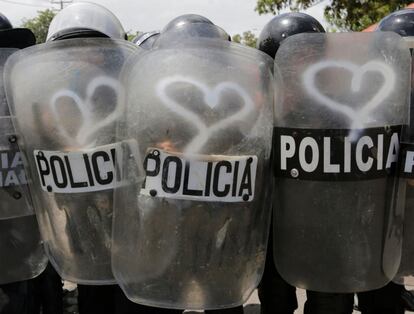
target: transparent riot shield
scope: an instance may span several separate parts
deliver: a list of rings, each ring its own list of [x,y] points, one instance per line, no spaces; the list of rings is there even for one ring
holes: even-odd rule
[[[405,128],[403,128],[400,151],[400,185],[404,192],[401,196],[403,205],[405,209],[404,213],[403,236],[401,262],[397,273],[393,281],[400,284],[414,286],[414,247],[412,239],[414,228],[414,223],[412,222],[414,218],[414,178],[412,170],[414,157],[414,133],[412,127],[412,118],[410,117],[409,125]]]
[[[115,189],[114,233],[112,258],[114,275],[128,297],[135,302],[152,306],[183,309],[208,309],[232,307],[243,304],[259,282],[264,266],[269,223],[271,175],[269,170],[272,126],[272,60],[258,51],[221,40],[193,39],[174,46],[155,49],[131,61],[122,76],[128,92],[126,112],[116,135],[123,140],[122,161],[122,177],[126,185]]]
[[[400,184],[405,193],[402,197],[403,206],[405,207],[404,216],[403,237],[401,263],[398,272],[393,281],[397,283],[412,286],[414,286],[414,245],[413,241],[414,231],[414,173],[413,169],[414,153],[414,106],[413,81],[411,78],[411,97],[410,114],[408,124],[403,130],[403,133],[401,138],[400,157]],[[403,39],[405,39],[408,46],[411,50],[414,48],[414,43],[413,38],[408,37]],[[414,63],[411,62],[412,73],[414,73]]]
[[[376,289],[383,286],[393,278],[398,268],[401,251],[403,208],[399,205],[396,173],[401,126],[407,123],[410,69],[406,65],[410,63],[409,53],[398,35],[391,33],[344,33],[340,34],[306,34],[290,37],[283,43],[276,56],[275,64],[279,65],[284,85],[283,101],[275,105],[274,165],[276,177],[274,195],[274,256],[276,265],[281,275],[292,285],[316,291],[345,293]]]
[[[22,149],[29,163],[31,179],[30,186],[47,252],[51,261],[62,278],[78,283],[87,284],[105,284],[114,282],[110,261],[113,188],[122,182],[114,176],[115,158],[118,145],[115,141],[115,122],[124,108],[123,91],[118,80],[119,73],[126,58],[140,48],[124,41],[115,41],[108,39],[73,39],[39,45],[17,53],[11,57],[6,67],[7,79],[7,95],[11,110],[16,117],[16,127],[23,144]]]
[[[40,274],[46,266],[47,260],[43,249],[37,224],[36,218],[32,209],[22,157],[17,144],[17,140],[9,112],[4,91],[3,78],[1,74],[0,79],[0,180],[0,255],[3,256],[0,263],[0,284],[8,283],[33,278]],[[4,65],[7,60],[17,49],[0,48],[0,72],[3,74]]]

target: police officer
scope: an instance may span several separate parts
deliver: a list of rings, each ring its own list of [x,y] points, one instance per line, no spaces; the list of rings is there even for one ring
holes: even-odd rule
[[[264,241],[263,230],[250,230],[247,237],[238,230],[245,230],[238,227],[253,222],[249,216],[252,211],[245,211],[236,218],[231,207],[241,205],[221,202],[195,202],[161,194],[163,190],[154,188],[147,194],[142,192],[130,203],[127,195],[119,198],[137,208],[130,217],[141,220],[138,228],[133,224],[127,229],[129,233],[137,234],[139,241],[123,241],[124,227],[128,222],[119,220],[114,226],[114,245],[118,247],[119,253],[114,259],[114,271],[120,278],[129,278],[122,286],[134,300],[146,300],[167,306],[201,308],[211,308],[240,302],[247,288],[252,289],[257,277],[256,272],[249,269],[258,267],[262,261],[263,244],[247,246],[257,241],[257,232]],[[196,154],[229,153],[236,143],[247,141],[250,120],[245,123],[240,117],[246,110],[239,114],[239,119],[245,128],[242,132],[235,123],[225,124],[213,134],[205,136],[205,132],[190,132],[181,114],[189,105],[202,108],[203,102],[200,98],[200,92],[210,93],[201,87],[198,91],[198,84],[203,85],[206,79],[211,85],[217,79],[218,89],[230,83],[238,90],[223,97],[224,108],[241,104],[250,107],[249,94],[256,95],[256,89],[244,91],[243,84],[238,85],[233,70],[246,74],[246,81],[263,82],[255,62],[247,62],[246,68],[232,52],[240,49],[242,53],[264,57],[259,53],[227,43],[229,35],[205,18],[199,16],[187,15],[176,18],[165,27],[156,43],[157,47],[167,48],[143,55],[142,59],[137,58],[126,75],[129,79],[127,86],[128,91],[142,79],[141,75],[147,78],[145,87],[137,88],[127,96],[128,109],[131,113],[125,121],[127,138],[135,139],[136,134],[145,140],[140,142],[140,146],[145,152],[147,147],[157,147],[153,154],[147,155],[147,161],[165,151]],[[171,109],[163,95],[165,90],[162,86],[168,79],[179,80],[184,77],[185,84],[172,84],[168,89],[169,98],[184,101],[183,109]],[[146,258],[152,256],[153,265],[147,266],[129,253],[131,246],[140,241],[136,247]],[[242,305],[232,309],[206,310],[207,313],[243,313]],[[214,67],[229,68],[228,73],[214,77]],[[209,117],[211,127],[222,118],[217,112]],[[204,122],[194,118],[195,128],[204,128]],[[206,62],[199,67],[199,53],[206,56]],[[137,107],[142,113],[137,121],[134,115]],[[136,106],[132,99],[151,106]],[[170,55],[173,50],[173,56],[164,63],[164,55]],[[160,243],[156,248],[146,245],[152,242]],[[195,115],[205,117],[206,113],[198,110]],[[267,222],[259,210],[260,222]],[[226,118],[238,113],[237,108],[234,114],[232,109]],[[244,147],[233,153],[242,155]],[[260,144],[255,140],[255,149],[260,150]],[[171,119],[165,120],[165,113],[171,114]],[[149,188],[149,172],[145,188]],[[197,140],[197,135],[203,136],[203,140]],[[151,91],[143,93],[149,86]],[[266,139],[270,141],[270,131]],[[210,42],[214,48],[209,49]],[[130,167],[126,162],[125,169]],[[136,95],[142,95],[140,100]],[[260,123],[253,117],[254,122]],[[213,81],[209,81],[212,74]]]
[[[358,309],[364,314],[371,314],[375,313],[384,314],[403,314],[405,311],[405,307],[409,308],[413,303],[414,298],[411,293],[406,290],[403,284],[391,282],[383,288],[358,294]],[[414,36],[414,9],[405,9],[393,13],[387,16],[380,21],[377,27],[376,31],[389,31],[394,32],[404,37],[410,37]],[[404,234],[402,257],[400,270],[405,268],[412,269],[409,259],[410,251],[412,255],[413,249],[410,241],[406,241],[407,237]],[[410,204],[410,199],[413,191],[408,184],[407,189],[407,201],[405,213],[404,232],[410,234],[411,229],[410,218],[412,216]],[[410,129],[412,129],[413,117],[411,109],[410,121]],[[412,98],[411,100],[411,108],[412,106]]]
[[[267,256],[266,265],[262,280],[258,288],[262,314],[293,314],[297,306],[295,287],[290,286],[279,274],[275,266],[273,259],[273,245],[272,232],[270,234]],[[271,21],[266,24],[259,37],[257,44],[257,48],[274,58],[282,42],[287,38],[296,34],[305,33],[324,33],[325,31],[321,24],[312,16],[302,13],[286,13],[274,17]],[[307,291],[307,298],[304,311],[305,314],[341,314],[352,313],[353,303],[353,294],[345,294],[323,293],[311,291]]]
[[[29,29],[21,28],[13,28],[11,23],[6,16],[0,13],[0,32],[1,36],[0,45],[1,48],[14,48],[23,49],[30,46],[34,45],[36,40],[33,33]]]
[[[4,284],[0,285],[0,289],[4,294],[7,300],[6,304],[0,301],[0,313],[5,314],[32,314],[40,313],[40,307],[45,314],[58,314],[63,312],[62,303],[62,286],[60,278],[50,266],[41,275],[34,279]],[[0,48],[15,48],[22,49],[34,45],[36,41],[34,34],[29,29],[19,28],[13,28],[11,23],[4,15],[0,13]],[[37,225],[35,217],[32,215],[15,218],[1,220],[0,229],[2,229],[1,241],[9,241],[7,232],[10,232],[6,225],[7,221],[16,220],[16,227],[19,222],[23,225],[29,220],[33,220],[33,224]],[[11,261],[15,262],[14,252],[4,252],[5,246],[1,245],[1,254]],[[9,115],[6,102],[3,102],[0,115],[4,117]],[[31,261],[34,266],[38,263],[37,258],[34,254],[28,258],[34,259]],[[15,271],[3,267],[2,272],[11,274]],[[29,276],[38,276],[38,270],[32,269]],[[14,242],[14,247],[23,249],[22,243]],[[20,269],[20,276],[24,277],[28,276],[24,270]],[[29,236],[36,240],[36,235],[30,234],[30,230],[26,230]],[[20,237],[18,229],[12,231],[16,236]],[[19,263],[23,264],[27,261],[23,260]],[[46,258],[41,264],[46,264]],[[46,282],[46,284],[40,284],[40,282]],[[15,203],[15,207],[20,206]],[[43,251],[39,244],[39,249]],[[41,266],[42,271],[45,266]],[[18,241],[26,240],[23,238]],[[23,256],[24,252],[20,252]],[[2,90],[2,97],[4,95]],[[36,227],[36,234],[38,232]]]
[[[31,309],[31,305],[33,301],[33,292],[30,288],[29,281],[20,281],[16,282],[10,283],[0,285],[0,293],[4,296],[0,302],[0,313],[5,314],[14,314],[27,313]],[[35,44],[36,39],[31,31],[27,29],[15,29],[5,15],[0,13],[0,48],[15,48],[22,49]],[[2,108],[2,115],[5,115],[8,110],[6,105],[6,108]],[[3,237],[7,236],[6,233]]]
[[[205,17],[200,15],[192,14],[186,14],[178,17],[169,22],[162,30],[161,34],[165,34],[168,33],[172,39],[172,41],[167,43],[171,44],[178,43],[181,39],[185,39],[189,37],[194,37],[220,39],[231,41],[231,38],[228,33],[221,28]]]
[[[127,36],[119,21],[114,15],[104,8],[92,3],[77,3],[67,7],[58,13],[51,23],[47,37],[47,41],[51,41],[64,40],[74,38],[95,38],[99,37],[115,39],[127,39]],[[100,314],[105,313],[112,314],[145,313],[174,313],[179,311],[163,309],[153,308],[133,303],[127,299],[118,285],[84,285],[78,284],[78,305],[80,314]],[[108,201],[103,200],[101,202],[105,208]],[[95,18],[90,18],[92,13]]]
[[[178,41],[182,38],[189,37],[197,37],[230,40],[230,36],[223,30],[206,17],[194,14],[186,14],[177,17],[170,21],[162,30],[161,34],[168,33],[171,38],[171,43]],[[243,314],[243,305],[238,307],[218,310],[206,310],[205,313],[228,314]],[[166,43],[160,43],[163,44],[170,44],[170,42]]]

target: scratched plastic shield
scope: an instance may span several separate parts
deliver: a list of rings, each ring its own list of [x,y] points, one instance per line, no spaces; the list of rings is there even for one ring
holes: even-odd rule
[[[400,184],[404,193],[401,194],[401,202],[405,207],[403,233],[403,238],[401,262],[398,272],[393,281],[400,284],[404,284],[410,286],[414,286],[414,244],[413,242],[414,232],[414,172],[412,167],[414,160],[414,128],[413,95],[413,82],[411,79],[411,101],[409,121],[407,127],[403,129],[402,139],[401,137],[400,158],[401,162],[400,167],[400,175],[401,179]],[[414,43],[411,37],[406,37],[405,39],[408,43],[410,49],[414,48]],[[412,61],[411,65],[412,73],[414,73],[414,65]]]
[[[273,90],[272,60],[259,51],[223,41],[207,39],[194,39],[167,47],[155,49],[139,58],[132,59],[122,77],[128,93],[126,111],[117,132],[118,140],[124,143],[122,166],[123,178],[128,184],[115,190],[114,235],[112,263],[115,277],[129,299],[137,303],[153,306],[182,309],[209,309],[233,307],[243,304],[259,283],[264,266],[269,223],[270,205],[269,193],[272,182],[269,168],[271,143]]]
[[[345,293],[370,290],[382,287],[394,277],[399,266],[401,254],[403,207],[398,196],[402,191],[397,188],[396,169],[401,125],[407,124],[410,71],[410,56],[400,37],[392,33],[343,33],[339,34],[306,34],[294,36],[286,40],[277,53],[275,62],[279,67],[284,84],[283,101],[275,105],[274,169],[276,177],[273,196],[274,213],[274,259],[281,276],[294,286],[316,291]]]
[[[22,150],[28,163],[30,178],[29,182],[36,212],[49,259],[62,277],[73,282],[85,284],[106,284],[114,282],[110,260],[113,201],[113,187],[121,183],[114,175],[116,150],[118,146],[115,142],[115,123],[123,109],[123,90],[118,80],[119,73],[126,59],[139,48],[124,41],[115,41],[108,39],[75,39],[48,43],[26,49],[13,55],[6,66],[7,80],[7,93],[10,109],[16,119],[15,123]]]
[[[29,192],[27,186],[27,181],[23,165],[23,159],[19,150],[15,133],[9,111],[4,90],[3,77],[1,75],[0,82],[0,171],[0,219],[5,219],[26,216],[34,214],[30,201]],[[3,73],[4,65],[10,55],[17,51],[17,49],[10,49],[2,48],[0,51],[0,69]]]
[[[0,264],[0,284],[8,283],[33,278],[40,274],[45,268],[47,261],[42,245],[36,219],[30,203],[30,197],[24,170],[22,158],[17,145],[17,141],[8,108],[4,91],[3,80],[3,75],[0,79],[0,140],[1,172],[0,197],[0,253],[2,257]],[[3,73],[4,65],[11,54],[18,50],[2,48],[0,51],[0,72]]]
[[[404,220],[402,233],[403,235],[401,261],[398,271],[393,281],[399,284],[403,284],[409,286],[414,286],[414,245],[412,240],[414,233],[414,224],[412,220],[414,219],[414,187],[413,172],[411,167],[414,154],[414,134],[412,126],[413,119],[412,118],[413,113],[410,113],[410,123],[404,131],[402,136],[400,153],[401,155],[401,162],[400,167],[401,179],[399,183],[401,192],[399,201],[404,208]],[[408,174],[408,176],[404,171],[406,167]]]

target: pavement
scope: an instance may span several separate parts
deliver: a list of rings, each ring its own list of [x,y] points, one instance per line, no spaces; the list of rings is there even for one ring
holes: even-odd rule
[[[258,297],[257,290],[255,290],[248,300],[244,306],[244,314],[260,314],[260,302]],[[295,314],[303,314],[303,310],[304,304],[306,300],[306,291],[302,289],[297,289],[296,291],[298,302],[298,308],[295,312]],[[77,310],[76,299],[75,295],[71,295],[73,296],[66,296],[67,306],[65,310],[65,314],[77,314]],[[76,289],[76,285],[65,281],[65,289],[74,291]],[[185,311],[185,313],[192,314],[203,313],[203,311]],[[360,314],[360,312],[354,311],[353,314]]]
[[[257,294],[257,290],[256,289],[244,306],[244,314],[260,314],[260,302]],[[298,308],[295,312],[295,314],[303,314],[304,302],[305,304],[306,298],[306,291],[302,289],[297,289],[296,291],[298,302]],[[186,313],[193,314],[202,312],[189,311],[184,312]],[[361,314],[360,312],[354,311],[353,314]]]
[[[76,289],[76,285],[65,281],[64,289],[68,291],[65,296],[64,301],[65,309],[64,314],[78,314],[77,307]],[[260,302],[257,293],[256,289],[244,306],[244,314],[260,314]],[[302,289],[297,289],[296,291],[298,302],[298,308],[295,312],[295,314],[303,314],[303,310],[304,304],[306,300],[306,291]],[[0,313],[2,308],[7,302],[7,298],[0,289]],[[191,314],[202,313],[202,311],[186,311],[185,313]],[[360,314],[360,312],[354,311],[353,314]],[[407,314],[413,312],[406,312]]]

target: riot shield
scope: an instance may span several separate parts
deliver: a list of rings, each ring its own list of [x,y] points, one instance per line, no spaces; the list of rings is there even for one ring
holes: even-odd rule
[[[272,60],[259,51],[221,40],[194,39],[173,46],[154,49],[138,58],[133,59],[121,77],[128,91],[126,113],[116,134],[123,141],[122,160],[122,177],[126,185],[115,189],[114,233],[112,258],[114,275],[128,297],[135,302],[145,305],[180,309],[208,309],[232,307],[243,304],[259,282],[264,266],[269,223],[271,175],[269,171],[272,127]]]
[[[10,115],[4,91],[3,76],[1,76],[0,81],[0,167],[0,219],[6,219],[31,215],[34,215],[29,196],[29,192],[27,186],[27,180],[24,169],[22,156],[17,144],[17,140]],[[0,48],[0,69],[3,74],[4,65],[11,54],[17,51],[17,49],[12,49]]]
[[[411,97],[410,114],[408,124],[403,130],[403,133],[401,137],[400,158],[400,185],[403,190],[402,199],[403,206],[405,207],[404,215],[403,236],[401,263],[398,272],[393,281],[400,284],[414,286],[414,245],[412,239],[414,232],[414,174],[413,170],[414,146],[414,114],[413,81],[411,78]],[[414,42],[412,37],[405,37],[404,40],[406,41],[408,48],[412,50],[414,47]],[[413,74],[414,72],[414,63],[411,61],[411,68]]]
[[[5,284],[13,282],[25,280],[33,278],[41,274],[46,267],[48,261],[43,249],[42,242],[39,231],[38,224],[34,215],[30,215],[16,218],[0,220],[0,253],[4,258],[1,259],[0,266],[2,270],[0,274],[0,284]]]
[[[44,44],[21,51],[12,56],[6,66],[7,80],[7,94],[11,112],[16,116],[16,128],[23,144],[22,149],[29,164],[31,181],[30,186],[47,252],[52,263],[62,278],[78,283],[87,284],[105,284],[114,282],[111,270],[110,256],[111,242],[113,187],[121,183],[114,175],[116,150],[118,146],[115,142],[115,122],[124,108],[123,91],[118,80],[118,75],[127,57],[141,48],[127,42],[107,39],[73,39]]]
[[[274,194],[274,256],[276,265],[283,278],[295,286],[321,292],[356,292],[375,289],[383,286],[393,278],[400,263],[403,210],[397,203],[398,197],[396,172],[401,128],[407,121],[410,71],[408,67],[410,56],[400,37],[393,33],[344,33],[340,34],[303,34],[287,38],[276,55],[275,64],[279,65],[284,85],[283,101],[275,105],[274,168],[276,178]]]
[[[397,273],[393,281],[397,283],[413,286],[414,284],[414,246],[411,239],[414,231],[414,225],[413,221],[414,217],[414,177],[412,169],[414,157],[414,133],[412,127],[412,118],[410,117],[409,125],[405,128],[403,128],[403,132],[401,140],[400,155],[400,186],[403,191],[401,197],[404,208],[404,220],[402,233],[403,235],[401,262]],[[412,112],[410,114],[412,117]]]
[[[0,77],[0,158],[1,162],[0,175],[0,253],[2,257],[0,264],[0,284],[8,283],[33,278],[40,274],[46,266],[47,260],[42,247],[39,230],[38,230],[36,218],[32,209],[23,163],[22,157],[17,145],[17,140],[9,112],[4,91],[3,78],[2,74]],[[17,49],[0,48],[0,73],[3,74],[3,68],[6,61]]]

